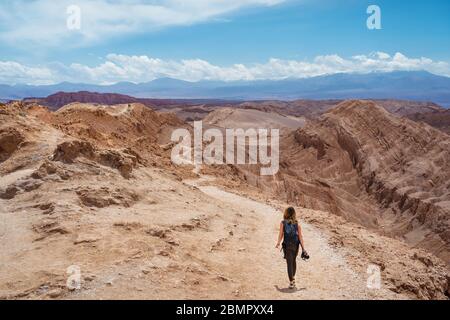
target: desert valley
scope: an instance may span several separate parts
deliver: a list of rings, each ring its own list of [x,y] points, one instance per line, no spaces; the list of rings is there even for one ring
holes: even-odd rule
[[[127,96],[80,92],[56,94],[43,99],[28,99],[0,104],[0,298],[5,299],[105,299],[110,298],[185,299],[450,299],[450,124],[447,110],[434,103],[393,100],[214,101],[139,99]],[[280,169],[275,176],[260,176],[258,165],[177,166],[171,162],[171,133],[178,128],[192,130],[193,120],[202,120],[205,128],[245,128],[253,126],[280,129]],[[298,291],[285,290],[285,262],[275,243],[282,210],[290,204],[297,208],[311,260],[299,263]],[[381,287],[377,289],[367,287],[368,266],[378,266],[381,271]],[[81,275],[79,287],[74,288],[67,285],[73,269]]]

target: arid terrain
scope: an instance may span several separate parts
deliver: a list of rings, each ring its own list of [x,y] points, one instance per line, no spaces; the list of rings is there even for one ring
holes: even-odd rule
[[[450,210],[449,177],[450,141],[449,136],[422,123],[416,123],[406,119],[394,116],[372,102],[351,101],[342,103],[319,119],[311,121],[305,126],[291,133],[282,140],[280,155],[280,173],[275,177],[259,177],[257,169],[250,167],[238,168],[244,175],[247,182],[276,194],[286,201],[304,205],[311,208],[328,211],[370,228],[374,228],[390,236],[400,236],[413,245],[426,248],[449,262],[450,258],[449,247],[449,214]]]
[[[371,299],[450,299],[450,261],[450,136],[428,124],[407,119],[421,113],[440,112],[440,107],[426,103],[405,105],[386,101],[328,101],[315,110],[313,102],[274,103],[269,102],[221,104],[167,102],[160,105],[125,100],[115,104],[85,101],[73,102],[73,97],[52,111],[34,101],[0,104],[0,299]],[[279,173],[272,177],[260,177],[258,166],[176,166],[170,161],[172,131],[177,128],[191,129],[191,120],[203,119],[208,126],[222,128],[272,127],[282,129]],[[297,290],[288,290],[285,262],[275,246],[282,208],[293,204],[298,210],[310,261],[298,260]],[[367,287],[370,266],[377,266],[381,273],[381,288]],[[81,273],[80,288],[67,287],[73,268]]]

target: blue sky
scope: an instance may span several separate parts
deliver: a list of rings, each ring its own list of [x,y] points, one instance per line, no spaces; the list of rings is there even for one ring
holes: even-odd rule
[[[116,0],[75,0],[67,1],[33,0],[14,0],[0,3],[0,83],[52,83],[60,81],[107,83],[122,81],[142,82],[165,76],[194,81],[205,79],[227,80],[305,77],[337,72],[359,72],[424,69],[437,74],[450,76],[450,1],[356,0],[185,0]],[[366,27],[367,7],[373,3],[381,8],[381,30],[370,30]],[[67,5],[78,5],[81,10],[81,30],[67,30]]]

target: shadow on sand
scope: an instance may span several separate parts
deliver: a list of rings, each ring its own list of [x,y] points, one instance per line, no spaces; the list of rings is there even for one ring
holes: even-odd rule
[[[283,293],[294,293],[299,291],[303,291],[307,289],[306,287],[302,288],[296,288],[292,289],[288,288],[281,288],[277,286],[279,285],[275,285],[276,290]]]

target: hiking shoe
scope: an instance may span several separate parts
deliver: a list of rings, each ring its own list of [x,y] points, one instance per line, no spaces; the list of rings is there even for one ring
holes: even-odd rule
[[[294,289],[295,287],[295,281],[291,281],[289,285],[289,289]]]

